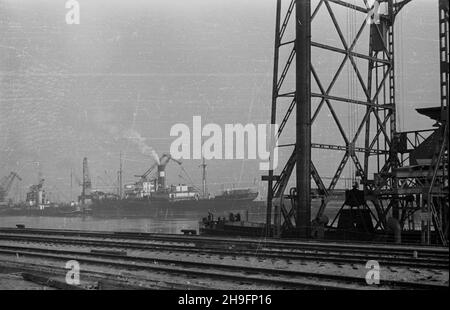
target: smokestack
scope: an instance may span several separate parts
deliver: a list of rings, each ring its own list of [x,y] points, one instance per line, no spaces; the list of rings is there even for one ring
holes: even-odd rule
[[[164,190],[166,185],[165,178],[165,166],[167,165],[158,165],[158,190]]]

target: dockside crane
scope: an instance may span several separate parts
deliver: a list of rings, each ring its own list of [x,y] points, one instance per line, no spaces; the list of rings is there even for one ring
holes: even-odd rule
[[[8,176],[3,177],[0,181],[0,203],[6,202],[5,201],[5,200],[10,190],[15,179],[17,179],[22,182],[22,178],[15,172],[11,172]]]
[[[87,200],[91,199],[92,184],[89,172],[88,164],[88,160],[86,156],[84,159],[83,157],[83,179],[81,184],[82,188],[82,191],[80,197],[79,195],[79,200],[83,205],[86,204]]]
[[[135,175],[135,177],[138,177],[142,180],[140,181],[144,181],[144,182],[148,180],[148,177],[150,174],[158,164],[156,163],[154,163],[150,168],[141,175]]]
[[[165,189],[166,185],[166,183],[165,170],[167,165],[171,160],[175,162],[179,165],[181,166],[181,162],[175,159],[169,154],[163,154],[160,159],[160,163],[157,165],[158,171],[158,188],[161,189]]]
[[[157,184],[157,188],[161,190],[165,188],[166,184],[165,170],[167,165],[170,161],[173,161],[183,168],[182,166],[182,162],[178,160],[173,158],[170,154],[166,153],[165,153],[159,158],[159,162],[155,162],[150,168],[141,175],[135,175],[135,177],[139,177],[141,182],[147,182],[149,179],[149,175],[153,172],[156,167],[157,169],[157,178],[156,176]]]
[[[155,168],[156,167],[158,167],[159,172],[161,168],[164,171],[169,161],[173,161],[177,163],[178,165],[182,165],[181,161],[175,159],[169,154],[165,153],[160,157],[159,162],[155,162],[150,168],[141,175],[135,175],[135,177],[139,177],[143,181],[148,181],[148,177]]]

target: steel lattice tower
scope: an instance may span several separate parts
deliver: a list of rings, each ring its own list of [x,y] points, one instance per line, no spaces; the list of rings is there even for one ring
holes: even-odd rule
[[[285,9],[283,0],[277,0],[271,118],[272,125],[279,123],[278,138],[282,137],[291,114],[295,111],[295,142],[282,144],[280,148],[290,148],[290,155],[279,175],[269,169],[267,204],[267,228],[274,224],[278,229],[295,231],[296,236],[310,238],[311,190],[313,183],[317,192],[323,199],[315,218],[322,216],[328,203],[332,200],[344,169],[351,166],[365,191],[395,188],[397,183],[392,176],[392,170],[401,165],[396,148],[396,118],[394,52],[394,23],[396,15],[409,0],[400,1],[388,0],[380,1],[292,0]],[[311,130],[321,112],[326,108],[339,133],[339,144],[322,143],[316,140],[317,133]],[[315,22],[319,12],[328,14],[340,41],[336,46],[312,36],[312,28],[321,26]],[[341,158],[330,180],[326,183],[324,176],[319,173],[318,164],[311,156],[311,149],[334,153]],[[335,93],[335,87],[346,66],[352,69],[352,73],[363,94],[362,99]],[[336,71],[328,70],[332,78],[326,84],[319,64],[313,63],[311,55],[319,50],[341,60]],[[344,104],[365,109],[354,121],[356,130],[349,132],[344,125],[344,121],[338,112],[339,106]],[[354,37],[345,36],[338,11],[347,10],[360,17]],[[391,198],[387,207],[378,202],[374,203],[377,212],[373,215],[379,227],[384,227],[386,211],[392,207],[394,216],[398,213],[398,201]],[[295,166],[296,185],[286,197],[285,193]],[[364,51],[355,51],[356,44],[365,39],[369,47]],[[293,39],[286,38],[289,26],[295,29]],[[386,10],[379,15],[375,4],[381,4]],[[287,196],[293,200],[290,206],[284,200]],[[282,118],[277,117],[278,111],[285,111]]]

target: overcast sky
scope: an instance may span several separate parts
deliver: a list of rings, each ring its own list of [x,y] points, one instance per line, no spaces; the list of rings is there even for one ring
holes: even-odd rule
[[[204,123],[212,122],[221,125],[228,123],[268,123],[270,115],[275,8],[275,0],[79,0],[81,7],[81,25],[66,25],[65,20],[65,0],[0,0],[0,177],[16,170],[22,177],[23,191],[38,179],[39,171],[46,180],[47,189],[55,199],[66,200],[70,199],[70,169],[81,179],[82,157],[88,157],[94,188],[105,189],[115,183],[120,151],[124,158],[124,179],[130,183],[135,175],[143,172],[154,162],[129,137],[131,133],[139,135],[160,154],[168,152],[173,138],[169,136],[171,126],[181,122],[191,126],[193,115],[200,115]],[[437,1],[415,0],[399,14],[396,31],[397,98],[400,130],[429,128],[432,124],[427,118],[416,116],[415,107],[439,105],[437,33]],[[257,160],[213,160],[208,163],[208,181],[211,192],[219,190],[222,185],[250,186],[261,177]],[[313,40],[339,45],[336,33],[323,10],[313,23]],[[313,142],[337,141],[336,130],[326,113],[315,124]],[[335,70],[337,57],[312,49],[318,72],[325,75]],[[342,80],[337,85],[335,94],[350,94],[356,98],[362,95],[348,70],[344,70]],[[342,153],[315,156],[324,176],[331,176],[337,168],[330,156],[340,160]],[[339,11],[346,37],[353,36],[362,17]],[[364,110],[341,108],[345,126],[352,128]],[[184,160],[184,167],[196,184],[200,182],[200,160]],[[179,167],[173,165],[168,168],[169,183],[186,183],[179,175]],[[292,130],[288,130],[285,140],[293,139]],[[74,185],[73,199],[80,189]],[[367,48],[366,40],[358,48]],[[280,115],[287,106],[280,107]],[[329,77],[323,77],[326,86]],[[287,154],[280,154],[281,161]]]

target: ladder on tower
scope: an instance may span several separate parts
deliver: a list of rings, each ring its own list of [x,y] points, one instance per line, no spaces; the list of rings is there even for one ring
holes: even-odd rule
[[[444,246],[448,246],[448,241],[444,233],[441,221],[433,202],[433,197],[437,195],[442,196],[442,193],[435,193],[433,190],[437,179],[438,173],[441,169],[444,173],[447,168],[446,165],[448,166],[448,157],[446,157],[445,151],[448,146],[448,137],[446,133],[448,132],[448,122],[447,120],[440,137],[437,152],[433,155],[432,164],[430,167],[429,175],[431,178],[429,189],[427,194],[429,211],[430,211],[433,219],[435,228],[439,235],[441,241]],[[444,186],[444,180],[441,181],[441,186]]]
[[[439,235],[441,241],[444,246],[448,246],[448,240],[446,234],[443,230],[443,224],[435,207],[433,197],[437,196],[444,197],[448,195],[448,188],[446,193],[436,193],[432,191],[437,179],[438,172],[442,170],[441,188],[445,186],[445,172],[448,171],[448,124],[449,120],[448,117],[449,109],[448,111],[449,73],[448,69],[449,61],[449,13],[448,0],[439,0],[439,45],[440,67],[440,81],[441,117],[445,124],[441,127],[441,131],[438,145],[432,160],[432,164],[430,167],[429,176],[431,180],[427,198],[429,211],[431,213],[435,228]],[[444,206],[441,205],[440,213],[443,213]],[[447,113],[446,117],[443,113]],[[447,183],[448,181],[448,173],[447,175]]]

